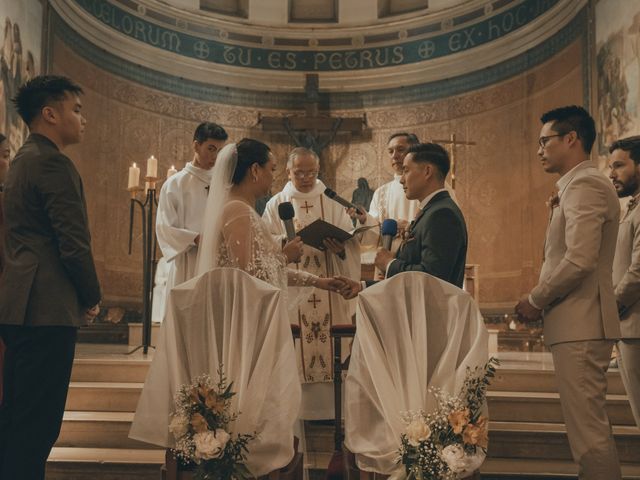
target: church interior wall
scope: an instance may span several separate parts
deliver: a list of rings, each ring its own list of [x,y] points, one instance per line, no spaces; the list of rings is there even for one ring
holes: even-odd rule
[[[468,263],[480,264],[480,304],[487,309],[509,308],[535,282],[541,261],[541,248],[547,217],[545,203],[556,179],[543,173],[536,156],[536,140],[540,126],[538,118],[547,109],[564,104],[582,104],[584,97],[584,39],[578,37],[548,60],[524,72],[490,86],[453,96],[427,101],[416,99],[409,104],[364,107],[358,110],[332,111],[333,116],[366,114],[370,132],[361,139],[340,134],[323,156],[324,181],[349,199],[359,177],[365,176],[373,189],[393,176],[385,153],[386,139],[391,132],[402,130],[414,131],[424,140],[448,137],[450,133],[477,143],[474,147],[459,147],[456,193],[468,223],[470,242]],[[68,75],[80,83],[86,91],[84,99],[88,127],[84,142],[70,150],[70,156],[76,161],[85,182],[96,259],[107,305],[138,306],[142,281],[140,225],[135,226],[133,255],[128,255],[129,194],[126,190],[127,168],[135,161],[142,165],[151,153],[159,159],[159,172],[165,172],[172,164],[181,169],[191,158],[191,138],[196,125],[203,120],[215,121],[225,127],[234,141],[246,136],[263,140],[271,146],[279,162],[274,191],[278,191],[285,183],[284,162],[292,144],[286,134],[265,133],[256,127],[258,115],[283,115],[301,112],[290,109],[267,109],[198,100],[157,90],[114,74],[80,55],[60,38],[53,38],[50,62],[53,72]]]

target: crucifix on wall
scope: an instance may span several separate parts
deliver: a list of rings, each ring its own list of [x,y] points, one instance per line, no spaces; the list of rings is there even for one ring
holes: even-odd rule
[[[319,89],[319,74],[306,74],[305,79],[305,116],[296,115],[281,117],[259,116],[259,122],[262,126],[263,131],[272,132],[286,132],[296,146],[308,148],[313,151],[320,157],[322,152],[335,138],[339,132],[350,132],[354,134],[363,132],[366,125],[366,117],[333,117],[329,115],[323,115],[319,113],[320,98]]]
[[[456,146],[473,146],[477,143],[472,141],[467,141],[457,140],[456,135],[452,133],[449,139],[435,139],[431,141],[434,143],[445,145],[449,151],[450,155],[451,167],[450,171],[451,175],[451,183],[452,189],[455,189],[457,159],[456,156]]]

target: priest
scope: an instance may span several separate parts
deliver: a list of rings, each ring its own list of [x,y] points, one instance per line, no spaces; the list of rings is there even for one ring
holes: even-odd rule
[[[351,300],[346,300],[336,293],[315,289],[309,289],[297,297],[299,302],[297,307],[289,310],[291,323],[299,325],[301,329],[300,353],[300,370],[303,383],[302,419],[324,419],[333,418],[333,367],[330,329],[332,324],[351,323],[356,304]],[[285,227],[278,214],[278,205],[284,202],[292,202],[295,213],[294,225],[297,232],[317,219],[321,219],[346,231],[352,230],[352,222],[343,207],[323,194],[326,187],[323,182],[317,179],[319,168],[319,158],[313,151],[299,146],[290,153],[287,164],[288,182],[282,191],[270,199],[262,216],[269,226],[271,233],[280,240],[286,237]],[[322,277],[343,276],[356,279],[360,279],[360,263],[359,242],[355,237],[344,243],[331,239],[325,240],[325,251],[305,245],[301,260],[295,267]]]
[[[160,193],[156,221],[156,231],[158,242],[168,267],[165,295],[175,286],[194,277],[198,243],[200,239],[200,231],[211,178],[211,172],[216,160],[218,152],[224,145],[228,135],[222,127],[212,122],[202,122],[195,130],[193,141],[194,156],[192,162],[187,164],[181,171],[171,176],[163,185]],[[153,311],[154,318],[162,318],[164,313]],[[157,301],[156,305],[161,305],[164,311],[164,301]]]

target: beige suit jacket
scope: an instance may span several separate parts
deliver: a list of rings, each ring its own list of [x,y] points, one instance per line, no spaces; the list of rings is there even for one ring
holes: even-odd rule
[[[613,266],[613,281],[616,297],[620,304],[626,307],[621,316],[620,326],[622,338],[640,338],[640,290],[640,206],[636,206],[630,210],[625,209],[619,225],[619,230]]]
[[[585,161],[566,174],[557,182],[559,203],[553,210],[546,236],[544,252],[545,256],[538,285],[531,291],[531,298],[534,304],[543,310],[545,343],[550,346],[558,343],[599,339],[615,339],[620,337],[620,329],[612,280],[612,265],[615,251],[620,211],[618,198],[610,181],[598,171],[593,162]]]

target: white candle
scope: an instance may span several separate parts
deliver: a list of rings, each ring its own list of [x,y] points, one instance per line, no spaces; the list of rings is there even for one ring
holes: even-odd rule
[[[157,171],[158,163],[156,158],[153,155],[148,159],[147,164],[147,171],[146,176],[149,177],[157,178]]]
[[[146,198],[149,189],[150,187],[150,183],[149,181],[145,181],[144,195]]]
[[[128,189],[130,189],[138,187],[139,183],[140,172],[140,168],[137,167],[135,161],[132,166],[129,169],[128,185]]]
[[[167,171],[166,178],[168,179],[173,175],[177,173],[177,171],[174,166],[173,164]]]

